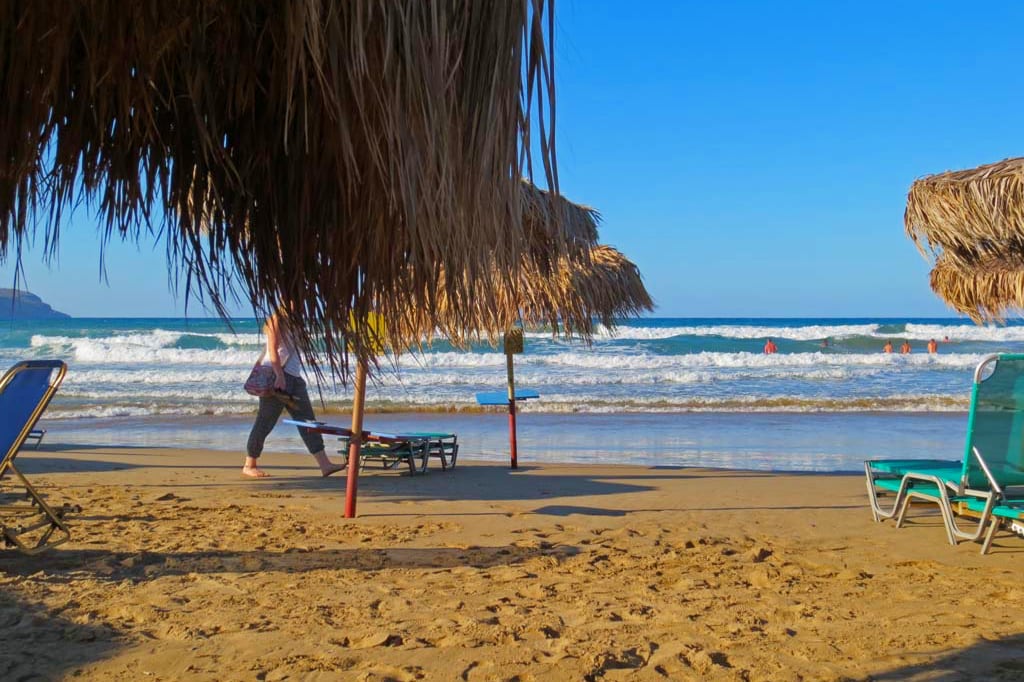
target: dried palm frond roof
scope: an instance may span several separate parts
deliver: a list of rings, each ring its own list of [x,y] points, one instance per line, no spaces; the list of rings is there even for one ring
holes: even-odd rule
[[[956,311],[969,316],[978,323],[987,320],[1002,320],[1006,311],[1013,308],[1024,309],[1024,262],[1018,260],[1010,262],[989,257],[969,268],[943,255],[938,258],[930,274],[931,288]]]
[[[26,236],[41,230],[53,252],[67,211],[83,201],[97,212],[100,234],[138,240],[165,234],[170,264],[181,271],[187,291],[199,289],[223,315],[226,296],[238,286],[259,313],[283,305],[301,331],[300,345],[308,352],[315,338],[324,338],[333,369],[345,371],[348,349],[367,355],[366,312],[412,306],[431,316],[438,314],[438,294],[483,305],[497,300],[501,278],[514,278],[527,245],[520,176],[532,173],[531,150],[538,150],[547,185],[557,190],[553,134],[544,124],[553,120],[552,12],[545,0],[482,2],[474,0],[303,0],[294,2],[207,0],[55,3],[11,0],[0,8],[0,259]],[[558,226],[544,231],[554,260],[569,249]],[[466,273],[435,292],[441,271]]]
[[[644,285],[638,268],[619,251],[607,245],[598,245],[591,250],[587,261],[574,259],[570,256],[563,257],[552,276],[544,277],[542,273],[534,271],[525,277],[519,295],[518,308],[522,321],[528,325],[546,324],[556,333],[588,339],[592,336],[596,321],[611,329],[615,326],[616,318],[631,317],[653,309],[653,302]],[[515,309],[515,301],[509,300],[505,302],[510,314]]]
[[[969,315],[976,321],[1001,318],[1008,308],[1024,308],[1021,284],[1024,280],[1024,158],[1014,158],[968,170],[936,174],[914,181],[909,193],[905,215],[905,231],[926,257],[936,259],[931,278],[932,289],[956,310]]]
[[[914,181],[909,193],[905,215],[905,225],[908,235],[923,250],[946,253],[953,260],[969,265],[987,256],[1014,255],[1024,247],[1024,158],[1014,158],[968,170],[931,175]]]
[[[609,246],[597,245],[588,250],[585,257],[562,256],[549,271],[548,264],[539,265],[527,256],[519,271],[519,279],[502,289],[496,305],[479,306],[470,301],[453,301],[443,297],[441,309],[461,312],[472,310],[473,318],[468,328],[473,332],[460,339],[486,338],[493,344],[511,327],[519,322],[532,327],[548,326],[553,334],[590,340],[598,322],[612,329],[618,318],[638,315],[653,308],[653,302],[644,285],[638,268],[620,252]],[[404,312],[404,327],[413,331],[412,342],[435,333],[431,320],[412,309]],[[436,331],[450,339],[454,336],[443,315],[442,320]]]
[[[387,331],[391,338],[382,341],[391,348],[400,348],[416,344],[418,340],[439,333],[458,346],[485,337],[495,344],[511,324],[522,317],[517,308],[521,298],[517,292],[526,292],[533,300],[522,303],[534,312],[525,316],[539,325],[552,318],[556,320],[565,312],[570,326],[567,335],[588,336],[593,326],[589,320],[595,315],[603,319],[632,314],[634,297],[640,303],[638,309],[650,309],[651,304],[636,267],[617,251],[597,244],[600,215],[597,210],[536,187],[532,182],[524,179],[520,182],[522,209],[521,265],[513,269],[502,268],[498,259],[493,259],[490,269],[482,275],[463,271],[457,283],[445,281],[450,276],[443,270],[437,279],[428,284],[432,291],[423,296],[440,296],[438,308],[433,311],[414,305],[415,297],[400,291],[394,296],[378,296],[374,313],[389,321]],[[537,290],[560,283],[565,291],[577,280],[585,290],[594,289],[595,280],[580,276],[582,272],[599,274],[610,286],[614,277],[620,278],[624,299],[589,307],[577,316],[563,310],[560,301],[567,299],[548,290],[548,298],[538,299]],[[475,295],[480,287],[496,287],[495,297]],[[579,301],[584,294],[571,294],[568,300]],[[414,286],[410,277],[406,286]]]
[[[526,241],[525,248],[536,265],[546,257],[556,260],[561,253],[577,258],[586,258],[587,251],[597,243],[600,215],[597,209],[570,201],[564,197],[539,188],[525,178],[522,182],[522,222]]]

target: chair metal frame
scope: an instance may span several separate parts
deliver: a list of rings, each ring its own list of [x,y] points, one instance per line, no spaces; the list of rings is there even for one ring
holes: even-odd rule
[[[48,370],[49,374],[49,385],[0,462],[0,481],[8,470],[14,473],[24,490],[29,504],[0,504],[0,512],[16,516],[29,516],[31,520],[13,527],[0,523],[0,532],[5,543],[27,554],[34,554],[67,541],[71,536],[70,530],[63,518],[66,512],[78,508],[65,505],[56,509],[47,504],[38,491],[18,469],[13,461],[34,429],[35,425],[61,384],[67,372],[67,364],[58,360],[36,360],[17,363],[0,378],[0,397],[20,372]],[[39,530],[44,531],[33,541],[26,541],[21,538]]]
[[[937,504],[950,544],[957,545],[962,539],[973,542],[982,541],[981,553],[986,554],[990,548],[996,532],[1006,521],[992,512],[1002,502],[1011,501],[1006,492],[978,447],[971,443],[957,480],[944,479],[938,476],[914,471],[909,460],[905,472],[885,472],[874,469],[872,465],[885,460],[869,460],[865,462],[866,481],[873,518],[876,522],[895,517],[897,527],[902,527],[911,504],[916,500]],[[984,501],[982,511],[978,512],[976,524],[964,529],[958,521],[955,508],[970,498]],[[972,409],[969,416],[968,433],[970,438],[973,431],[978,384],[983,381],[982,374],[987,366],[1006,355],[994,354],[984,358],[975,368],[973,379]],[[891,507],[887,509],[881,506],[876,482],[883,479],[902,479]],[[970,484],[970,461],[973,456],[986,479],[987,489],[972,488]],[[921,460],[920,467],[942,465],[939,460]]]

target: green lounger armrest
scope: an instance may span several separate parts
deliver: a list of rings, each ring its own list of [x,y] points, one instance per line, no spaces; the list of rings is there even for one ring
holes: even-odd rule
[[[962,462],[958,460],[920,459],[888,459],[886,460],[869,460],[865,462],[875,471],[901,475],[913,471],[929,470],[941,468],[948,468],[956,470],[958,476],[962,468]]]
[[[1016,500],[1012,501],[1006,501],[1000,504],[993,506],[990,513],[994,516],[1010,519],[1020,519],[1024,518],[1024,500]],[[958,500],[969,509],[980,514],[984,512],[986,504],[985,498],[970,497]]]
[[[939,487],[935,483],[931,482],[916,480],[912,480],[907,482],[907,488],[917,493],[937,497],[940,495]],[[903,478],[892,478],[876,480],[875,485],[883,490],[894,493],[898,492],[903,484]]]

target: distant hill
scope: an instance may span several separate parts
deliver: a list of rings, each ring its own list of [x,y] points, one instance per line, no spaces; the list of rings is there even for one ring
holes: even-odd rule
[[[34,294],[24,291],[17,291],[7,288],[0,288],[0,320],[23,319],[55,319],[70,318],[71,316],[55,310]]]

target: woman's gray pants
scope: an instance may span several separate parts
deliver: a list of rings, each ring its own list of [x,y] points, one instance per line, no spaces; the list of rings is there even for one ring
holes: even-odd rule
[[[265,440],[276,424],[286,406],[282,401],[272,397],[260,397],[258,412],[247,442],[247,453],[249,457],[258,458],[262,452]],[[286,382],[285,391],[294,398],[295,408],[288,407],[289,413],[294,420],[313,421],[315,417],[304,379],[285,373]],[[324,442],[321,434],[299,427],[298,432],[310,453],[315,453],[324,450]]]

